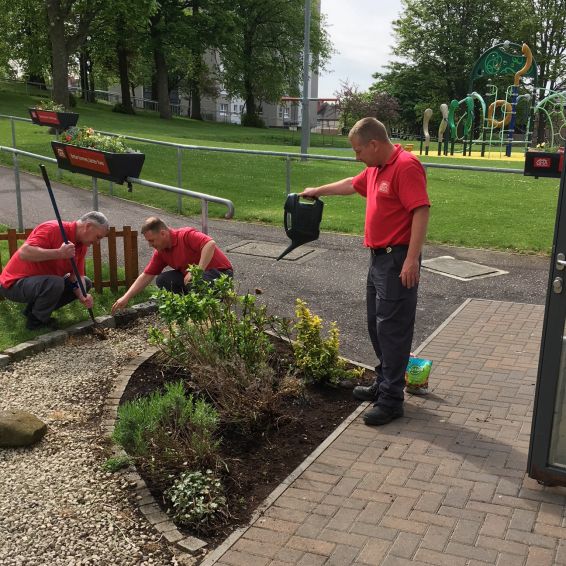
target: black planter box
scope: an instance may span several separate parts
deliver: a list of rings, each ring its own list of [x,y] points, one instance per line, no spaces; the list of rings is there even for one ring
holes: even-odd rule
[[[62,131],[77,124],[79,116],[79,113],[65,112],[61,112],[32,108],[28,108],[29,113],[33,123],[42,126],[49,126],[55,128],[60,131]]]
[[[524,175],[539,177],[547,177],[560,178],[563,166],[564,158],[564,152],[551,152],[527,151],[525,154],[525,160]]]
[[[146,155],[142,153],[114,153],[76,146],[60,142],[52,141],[51,143],[59,168],[114,182],[122,185],[128,177],[139,177]]]

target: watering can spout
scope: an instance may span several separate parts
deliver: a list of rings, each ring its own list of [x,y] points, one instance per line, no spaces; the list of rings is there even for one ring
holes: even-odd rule
[[[279,261],[296,248],[300,246],[302,244],[296,243],[292,243],[278,256],[276,261]]]

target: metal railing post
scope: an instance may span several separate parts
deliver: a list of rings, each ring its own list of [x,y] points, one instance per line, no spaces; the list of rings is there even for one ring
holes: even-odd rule
[[[291,160],[289,156],[287,156],[286,159],[286,194],[289,195],[291,191]]]
[[[97,178],[93,177],[92,178],[92,185],[93,193],[92,197],[93,205],[93,209],[94,211],[98,211],[99,204],[98,199],[98,185]]]
[[[180,147],[177,147],[177,165],[178,187],[182,189],[182,151]],[[180,214],[182,211],[182,195],[178,193],[177,198],[177,209]]]
[[[204,234],[208,234],[208,201],[202,198],[201,203],[201,219],[202,231]]]
[[[23,222],[22,201],[19,171],[18,155],[14,151],[13,156],[14,175],[16,194],[17,213],[18,221],[18,230],[22,233],[24,229]],[[13,118],[11,118],[12,144],[13,148],[16,149],[16,143],[15,124]]]

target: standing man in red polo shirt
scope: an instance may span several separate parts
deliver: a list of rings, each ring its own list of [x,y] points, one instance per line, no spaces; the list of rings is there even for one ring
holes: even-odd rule
[[[209,236],[190,227],[176,229],[170,228],[160,219],[156,217],[150,217],[144,222],[141,231],[149,245],[155,250],[149,263],[123,296],[115,302],[112,308],[112,313],[125,308],[130,300],[148,286],[157,275],[156,284],[158,288],[168,290],[180,294],[187,293],[190,288],[191,274],[187,269],[193,265],[197,265],[204,271],[203,280],[210,282],[224,274],[233,277],[233,269],[229,260]],[[172,270],[163,271],[168,265]]]
[[[108,220],[102,213],[93,211],[83,215],[77,222],[62,222],[69,243],[65,244],[57,221],[49,221],[36,226],[23,244],[10,259],[0,275],[0,295],[15,302],[26,303],[26,307],[23,313],[27,318],[26,327],[31,330],[47,327],[54,329],[57,325],[56,320],[50,316],[52,312],[77,299],[87,308],[93,308],[93,297],[89,294],[83,296],[69,260],[74,257],[87,292],[92,286],[91,280],[85,277],[85,256],[89,246],[105,237],[108,231]]]
[[[383,124],[374,118],[364,118],[356,123],[350,131],[349,139],[357,159],[368,167],[359,175],[315,188],[306,188],[301,196],[313,198],[325,195],[348,195],[357,193],[366,198],[365,232],[364,243],[371,251],[371,260],[367,281],[367,321],[370,338],[379,363],[374,384],[369,387],[356,387],[353,392],[356,399],[375,402],[373,407],[363,415],[366,425],[383,425],[403,415],[405,371],[409,359],[413,335],[417,301],[417,292],[420,275],[420,258],[428,224],[430,203],[426,188],[426,175],[423,167],[417,158],[391,142]]]

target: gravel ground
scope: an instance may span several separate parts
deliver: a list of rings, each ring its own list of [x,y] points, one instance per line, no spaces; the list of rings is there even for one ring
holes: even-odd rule
[[[29,411],[48,424],[48,433],[34,448],[0,450],[0,565],[6,565],[154,565],[177,564],[164,543],[129,501],[128,485],[120,476],[107,473],[101,467],[107,456],[107,444],[100,432],[99,423],[104,400],[122,366],[147,347],[146,336],[149,319],[145,318],[129,329],[109,331],[109,340],[100,341],[91,336],[72,339],[65,344],[0,370],[0,410],[17,409]]]

